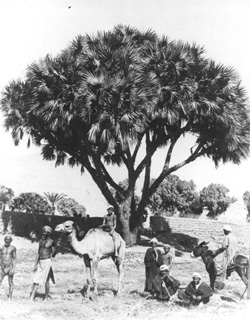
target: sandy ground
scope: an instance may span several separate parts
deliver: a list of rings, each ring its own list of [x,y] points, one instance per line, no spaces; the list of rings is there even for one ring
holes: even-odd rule
[[[147,247],[135,246],[126,250],[125,273],[121,297],[116,297],[113,292],[117,287],[117,271],[111,259],[102,260],[99,265],[98,290],[98,298],[92,301],[84,299],[81,292],[86,280],[83,263],[79,257],[69,253],[57,255],[54,261],[54,268],[56,284],[51,286],[50,298],[48,303],[43,302],[44,288],[40,286],[35,302],[29,302],[28,298],[32,282],[32,270],[38,245],[25,239],[14,237],[13,243],[17,248],[17,267],[14,281],[15,287],[12,303],[8,301],[8,282],[5,278],[0,293],[0,320],[15,319],[38,320],[65,319],[69,320],[78,318],[85,319],[151,319],[155,317],[159,319],[205,319],[209,320],[240,319],[249,319],[250,301],[245,299],[240,300],[240,295],[244,289],[244,285],[237,275],[233,274],[224,289],[214,294],[209,304],[194,308],[181,307],[175,298],[169,303],[152,300],[145,300],[144,285],[145,273],[143,260]],[[175,257],[173,269],[171,274],[180,281],[183,286],[187,285],[190,281],[190,277],[194,271],[200,271],[204,281],[208,282],[208,277],[202,261],[198,259],[191,259],[188,252],[179,257]],[[1,234],[0,243],[4,242]]]

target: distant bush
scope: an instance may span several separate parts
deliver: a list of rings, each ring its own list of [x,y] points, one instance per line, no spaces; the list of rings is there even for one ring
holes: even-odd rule
[[[174,175],[169,175],[160,185],[157,189],[153,196],[149,199],[149,203],[148,205],[152,212],[156,214],[163,214],[171,215],[178,211],[184,216],[190,213],[201,214],[202,210],[201,205],[199,199],[199,194],[196,190],[196,186],[192,180],[190,181],[181,180],[178,176]]]
[[[78,202],[71,198],[64,198],[62,199],[61,199],[57,206],[59,213],[64,216],[71,217],[82,217],[86,216],[86,209],[82,204],[81,206]]]
[[[201,192],[200,195],[201,206],[204,208],[207,208],[208,212],[208,216],[210,216],[214,217],[219,215],[226,211],[230,204],[236,201],[237,199],[227,196],[229,189],[223,185],[219,184],[215,184],[211,183],[208,187],[204,187]]]
[[[37,214],[50,214],[51,210],[51,206],[48,203],[43,197],[38,194],[34,192],[29,192],[27,193],[22,193],[17,197],[13,199],[12,206],[12,210],[17,211],[23,211],[28,213]]]

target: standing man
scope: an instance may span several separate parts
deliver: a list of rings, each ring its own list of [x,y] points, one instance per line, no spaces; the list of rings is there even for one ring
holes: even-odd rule
[[[163,264],[167,266],[168,266],[168,270],[170,273],[171,267],[172,269],[172,264],[173,258],[172,253],[170,251],[170,245],[166,244],[164,246],[164,253],[162,253]]]
[[[163,264],[162,255],[161,251],[160,250],[156,248],[158,244],[158,239],[154,238],[148,242],[151,244],[151,248],[148,248],[145,255],[144,260],[144,262],[146,270],[146,276],[145,287],[144,292],[148,292],[152,295],[154,295],[153,279],[154,279],[156,275],[159,275],[159,267]]]
[[[223,256],[222,260],[221,269],[219,276],[221,276],[221,280],[223,281],[231,275],[230,268],[233,258],[235,255],[238,249],[237,241],[233,234],[232,235],[232,230],[230,226],[228,225],[223,226],[224,238],[221,249],[222,253],[223,251]]]
[[[55,283],[52,267],[52,258],[56,256],[57,251],[57,247],[55,243],[51,238],[52,229],[48,226],[44,226],[43,231],[42,238],[39,242],[39,246],[35,264],[34,267],[34,273],[32,291],[30,295],[30,300],[35,300],[35,295],[39,285],[45,284],[45,295],[44,300],[48,302],[49,290],[49,281],[50,279]]]
[[[16,261],[16,247],[11,245],[12,240],[11,236],[7,235],[4,239],[5,244],[4,245],[0,250],[0,262],[1,266],[0,275],[0,287],[2,284],[3,279],[6,275],[8,276],[9,288],[9,300],[12,300],[13,289],[14,289],[13,279],[15,271]]]
[[[119,244],[119,240],[118,235],[115,230],[117,225],[117,221],[116,216],[114,213],[114,208],[112,205],[108,205],[107,210],[107,215],[105,215],[103,219],[103,223],[101,226],[103,230],[109,233],[112,238],[114,243],[115,253],[115,257],[119,256],[118,255],[118,252],[117,252]]]

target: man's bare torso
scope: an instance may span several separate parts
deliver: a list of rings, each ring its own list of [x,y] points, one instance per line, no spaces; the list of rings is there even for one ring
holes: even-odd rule
[[[41,239],[39,242],[39,259],[44,260],[42,259],[47,259],[51,257],[54,244],[53,240],[49,238],[45,239]]]
[[[11,266],[15,257],[16,249],[14,246],[10,245],[11,246],[4,246],[0,249],[1,251],[1,265],[6,266]]]
[[[116,217],[113,213],[112,215],[108,216],[110,215],[106,215],[104,221],[105,219],[105,225],[107,225],[113,228],[114,226],[115,228],[116,222]]]

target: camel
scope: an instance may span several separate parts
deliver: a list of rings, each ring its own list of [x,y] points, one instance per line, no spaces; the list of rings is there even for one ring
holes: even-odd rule
[[[119,280],[118,289],[116,293],[118,296],[120,293],[124,274],[123,269],[124,260],[125,254],[125,242],[119,234],[118,236],[120,239],[120,244],[118,247],[118,257],[114,256],[115,251],[113,239],[109,233],[104,231],[100,228],[96,228],[90,229],[82,240],[78,242],[76,235],[77,232],[75,223],[72,221],[65,221],[65,222],[56,226],[55,231],[63,233],[67,235],[67,239],[70,246],[76,253],[83,257],[84,263],[86,267],[87,275],[87,282],[86,297],[90,297],[89,296],[91,284],[92,281],[94,294],[97,295],[97,270],[99,261],[103,259],[111,257],[115,264],[119,274]]]
[[[210,281],[210,285],[213,290],[216,286],[217,269],[215,263],[214,258],[224,250],[222,248],[213,251],[208,249],[207,242],[203,241],[197,246],[194,249],[191,253],[191,257],[201,257],[205,265],[206,269],[209,274]],[[236,254],[233,259],[232,264],[227,269],[227,277],[229,277],[233,271],[237,271],[236,272],[244,283],[246,287],[245,290],[241,296],[241,300],[248,288],[248,274],[249,262],[248,258],[240,254]]]

